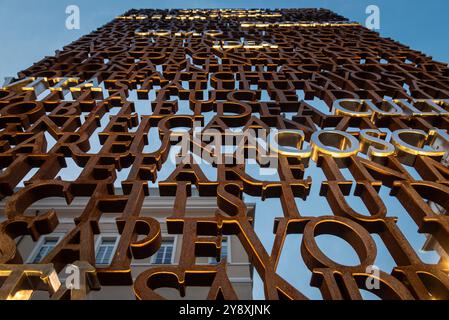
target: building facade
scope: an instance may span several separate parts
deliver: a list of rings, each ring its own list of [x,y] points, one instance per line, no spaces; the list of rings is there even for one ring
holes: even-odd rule
[[[74,228],[75,220],[86,206],[88,199],[79,198],[68,206],[63,199],[51,198],[39,201],[27,209],[26,214],[31,215],[37,215],[50,209],[58,212],[59,223],[57,227],[52,233],[42,236],[38,241],[34,241],[30,236],[23,236],[16,239],[16,244],[22,255],[25,264],[37,264]],[[133,259],[131,263],[133,281],[141,273],[149,268],[163,267],[177,265],[181,257],[182,235],[170,234],[167,229],[166,218],[172,214],[175,197],[159,197],[157,188],[150,191],[152,196],[147,197],[142,207],[141,216],[146,216],[154,218],[160,223],[162,238],[160,247],[156,253],[147,259]],[[252,299],[252,273],[251,266],[246,253],[239,240],[233,235],[225,235],[222,239],[219,260],[215,257],[198,257],[196,263],[202,265],[214,265],[226,261],[227,273],[239,299],[248,300]],[[115,254],[120,238],[120,233],[117,226],[118,213],[109,213],[103,215],[99,221],[100,233],[94,236],[96,267],[105,267],[109,266]],[[132,286],[101,286],[100,290],[90,291],[86,298],[90,300],[132,300],[136,299]],[[209,217],[214,215],[217,208],[215,199],[200,197],[194,193],[188,204],[185,214],[197,217]],[[205,300],[208,294],[209,288],[192,286],[187,289],[183,298],[176,289],[158,289],[159,293],[168,299]],[[48,291],[38,291],[33,294],[32,299],[44,300],[50,298]],[[248,204],[248,215],[253,217],[255,208],[254,204]],[[65,281],[68,275],[65,269],[58,274],[61,281]],[[4,202],[0,202],[0,208],[4,209]],[[123,193],[118,188],[115,193]],[[0,220],[4,222],[4,216]]]
[[[449,215],[449,198],[448,137],[449,123],[449,66],[325,9],[185,9],[173,10],[133,9],[8,79],[0,90],[0,190],[2,217],[0,221],[0,299],[152,299],[173,298],[210,299],[299,299],[359,300],[369,295],[382,299],[449,299]],[[422,240],[430,239],[425,248],[435,254],[428,259],[423,259]]]

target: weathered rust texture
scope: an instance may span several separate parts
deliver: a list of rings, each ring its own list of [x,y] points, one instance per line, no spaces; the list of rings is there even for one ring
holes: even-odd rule
[[[35,91],[12,87],[0,91],[0,195],[6,202],[4,214],[6,218],[0,225],[0,275],[7,278],[0,290],[0,297],[6,299],[22,289],[35,290],[49,284],[48,275],[73,263],[81,266],[84,281],[80,291],[71,291],[65,287],[48,289],[55,299],[85,297],[89,290],[109,285],[133,285],[137,299],[161,299],[154,289],[171,286],[184,295],[186,286],[210,286],[209,299],[233,299],[237,296],[227,275],[225,260],[216,265],[196,265],[197,256],[219,256],[222,235],[236,235],[244,247],[255,270],[262,277],[266,299],[307,299],[304,295],[275,272],[287,234],[302,234],[301,257],[313,274],[311,285],[318,287],[325,299],[361,299],[360,290],[368,277],[367,268],[376,262],[377,250],[372,235],[379,235],[397,265],[393,271],[381,270],[379,288],[372,291],[384,299],[414,299],[449,298],[448,260],[432,265],[423,262],[397,225],[395,215],[378,193],[383,185],[391,189],[391,194],[399,200],[422,232],[433,236],[449,254],[449,217],[435,214],[427,203],[432,201],[449,210],[449,169],[441,164],[438,157],[418,155],[410,161],[424,180],[415,180],[396,155],[371,160],[356,154],[340,160],[324,154],[317,155],[317,163],[327,179],[321,183],[321,195],[327,199],[332,212],[318,212],[316,217],[304,216],[294,198],[308,199],[315,177],[304,176],[309,160],[279,153],[277,172],[280,181],[259,181],[248,175],[242,164],[215,164],[218,180],[210,181],[193,161],[181,163],[159,187],[161,196],[176,196],[173,212],[167,220],[169,233],[183,235],[181,259],[178,265],[150,268],[133,282],[130,271],[131,258],[142,259],[155,254],[161,243],[160,225],[155,219],[140,216],[141,205],[149,192],[148,181],[157,182],[157,173],[163,169],[174,141],[169,140],[171,129],[177,127],[193,128],[195,121],[201,122],[206,129],[218,129],[225,140],[225,128],[242,128],[240,135],[248,128],[302,130],[308,143],[316,130],[331,128],[338,130],[359,129],[350,133],[358,138],[362,129],[420,129],[426,131],[449,128],[448,115],[433,113],[389,116],[359,117],[324,113],[298,97],[297,90],[303,90],[306,100],[323,99],[330,108],[336,99],[371,99],[379,108],[386,97],[397,99],[449,99],[449,70],[446,65],[390,39],[385,39],[361,26],[347,23],[344,18],[325,10],[288,9],[270,12],[275,16],[241,17],[224,12],[187,14],[209,16],[205,20],[166,18],[187,15],[177,10],[133,10],[18,73],[18,79],[46,77],[52,87],[62,78],[78,78],[78,84],[93,79],[104,84],[105,90],[94,90],[95,84],[70,91],[70,87],[47,92],[42,99],[37,99]],[[41,198],[64,197],[68,204],[76,197],[89,197],[89,203],[76,219],[76,227],[37,265],[26,265],[14,241],[20,235],[31,235],[35,241],[58,226],[58,212],[50,210],[35,217],[26,215],[25,210]],[[255,231],[243,198],[244,193],[261,198],[280,198],[283,211],[273,223],[275,239],[271,253],[266,250]],[[105,212],[118,212],[117,225],[122,237],[110,267],[95,267],[94,235],[99,233],[99,219]],[[335,235],[349,242],[361,260],[359,265],[349,267],[333,262],[317,245],[315,237],[321,234]],[[184,211],[193,186],[201,195],[217,197],[217,211],[209,217],[187,217]],[[242,39],[258,43],[265,42],[278,47],[218,49],[214,42]],[[322,25],[289,27],[243,27],[243,21],[285,22],[312,21]],[[83,171],[74,181],[64,181],[58,178],[58,172],[66,166],[66,159],[73,159]],[[345,201],[353,186],[370,212],[369,216],[357,212]],[[151,127],[158,129],[161,147],[153,153],[143,153]],[[101,145],[99,153],[90,152],[90,140],[104,117],[109,123],[98,135]],[[124,195],[114,194],[115,173],[124,168],[131,168],[128,179],[121,181]],[[137,114],[130,91],[135,91],[139,99],[147,100],[148,115]],[[180,114],[176,99],[188,101],[191,114]],[[33,167],[39,169],[19,191],[15,188]],[[54,146],[47,148],[46,132],[56,140]],[[354,180],[346,180],[341,170],[348,168]],[[213,152],[204,143],[196,146],[212,156]],[[257,219],[264,219],[264,209],[257,208]],[[205,124],[206,112],[213,112],[213,118]],[[264,89],[271,100],[260,97]],[[154,101],[148,101],[150,92],[155,94]],[[295,113],[290,120],[284,112]],[[439,105],[449,111],[447,102]],[[146,35],[149,29],[159,33]],[[42,279],[25,282],[30,277]]]

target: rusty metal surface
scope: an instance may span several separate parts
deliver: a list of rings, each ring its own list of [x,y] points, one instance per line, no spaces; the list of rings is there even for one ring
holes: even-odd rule
[[[394,270],[382,270],[379,277],[380,287],[371,291],[383,299],[449,299],[449,262],[442,258],[436,265],[424,263],[397,225],[395,215],[379,194],[381,187],[391,188],[391,194],[402,204],[421,232],[433,236],[445,252],[449,252],[449,217],[432,212],[429,201],[449,210],[449,169],[440,163],[444,152],[419,148],[437,138],[437,129],[448,130],[449,70],[447,66],[390,39],[386,39],[329,11],[308,9],[288,9],[280,11],[185,11],[132,10],[19,73],[16,80],[29,79],[23,83],[6,86],[0,91],[0,194],[6,203],[4,213],[6,220],[0,224],[0,276],[9,279],[0,289],[0,298],[15,298],[18,290],[31,290],[46,285],[53,298],[84,298],[89,290],[108,285],[133,285],[137,299],[160,299],[155,289],[162,287],[176,288],[183,294],[187,286],[209,286],[209,299],[236,299],[237,295],[227,275],[225,261],[215,265],[196,265],[197,256],[219,256],[222,235],[236,235],[244,247],[255,270],[262,277],[266,299],[304,299],[308,298],[276,272],[287,234],[302,234],[300,252],[305,264],[313,273],[310,285],[318,287],[325,299],[358,299],[378,254],[373,235],[378,235],[396,264]],[[165,181],[158,181],[160,196],[176,196],[173,214],[166,219],[169,232],[183,235],[180,263],[176,265],[150,268],[132,281],[130,260],[151,257],[161,244],[160,224],[157,220],[139,214],[148,191],[148,181],[157,181],[157,173],[163,169],[174,141],[170,139],[171,129],[177,127],[193,128],[195,121],[220,131],[224,140],[228,128],[240,128],[234,135],[242,135],[246,129],[282,130],[288,145],[301,146],[301,139],[311,146],[311,151],[300,156],[279,151],[276,160],[279,181],[258,180],[245,173],[245,164],[215,163],[217,181],[209,180],[194,161],[181,162]],[[30,234],[34,240],[53,231],[58,224],[58,213],[53,210],[31,217],[23,212],[35,202],[46,197],[63,197],[69,203],[76,197],[89,197],[89,202],[76,220],[76,225],[38,265],[26,265],[14,242],[17,237]],[[271,253],[264,247],[247,212],[243,198],[245,194],[261,198],[280,198],[283,212],[272,222],[275,238]],[[122,213],[117,223],[121,238],[110,267],[95,267],[94,235],[99,233],[99,220],[106,211]],[[361,261],[357,266],[344,266],[332,260],[317,245],[316,236],[328,233],[343,238],[354,248]],[[392,140],[394,151],[363,156],[369,146],[380,147],[368,137],[386,138],[386,133],[367,135],[368,129],[395,132],[407,129],[423,130],[426,139]],[[326,129],[348,132],[362,143],[359,149],[351,153],[328,152],[319,146],[320,137]],[[71,292],[49,280],[51,263],[58,272],[72,262],[82,266],[83,284],[80,290]],[[217,197],[217,211],[210,218],[185,216],[186,202],[194,186],[200,195]],[[313,217],[302,214],[294,198],[308,199],[313,183],[320,183],[321,195],[327,199],[333,214],[319,213]],[[343,108],[325,113],[298,97],[297,90],[303,91],[306,100],[322,99],[330,109],[338,99],[361,99],[372,102],[378,109],[364,109],[364,101],[350,112]],[[382,107],[385,98],[428,101],[396,113]],[[83,172],[72,182],[59,179],[58,174],[66,165],[66,159],[73,159]],[[366,215],[354,210],[346,199],[353,186],[371,214]],[[161,148],[151,153],[143,152],[151,128],[158,128]],[[133,90],[141,100],[146,100],[150,115],[139,115],[129,96]],[[311,161],[316,162],[326,179],[321,182],[304,174]],[[123,195],[114,194],[117,171],[131,167],[128,177],[122,181]],[[192,129],[189,134],[190,143],[213,157],[215,152],[203,143],[195,144]],[[188,101],[192,114],[179,114],[177,99]],[[320,140],[341,146],[351,142],[340,140],[335,133]],[[98,134],[101,145],[99,153],[90,152],[91,137]],[[43,77],[44,97],[39,98],[38,88],[30,83]],[[38,169],[19,191],[16,185],[34,168]],[[413,166],[423,179],[416,180],[405,167]],[[45,131],[57,142],[48,150]],[[109,119],[105,129],[96,134],[101,119]],[[93,79],[105,85],[102,89],[95,83],[78,85]],[[354,178],[348,181],[342,173],[347,168]],[[215,113],[210,121],[204,124],[206,112]],[[300,139],[288,130],[303,131]],[[263,208],[258,208],[257,219],[263,219]],[[155,92],[155,100],[149,101],[150,92]],[[409,148],[413,140],[418,151]],[[270,99],[261,98],[264,90]]]

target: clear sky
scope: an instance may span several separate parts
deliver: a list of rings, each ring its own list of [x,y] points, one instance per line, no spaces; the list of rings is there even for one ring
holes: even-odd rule
[[[16,75],[17,71],[22,70],[46,55],[52,55],[54,51],[99,27],[130,8],[215,8],[222,7],[243,8],[309,7],[321,7],[330,9],[352,20],[364,23],[366,18],[365,9],[370,4],[378,5],[381,11],[381,24],[380,35],[390,37],[416,49],[424,52],[441,61],[449,62],[449,43],[448,39],[449,27],[449,1],[443,0],[305,0],[290,1],[280,0],[273,1],[253,0],[230,0],[226,1],[200,0],[185,1],[173,0],[158,1],[152,0],[129,0],[125,1],[113,0],[0,0],[0,80],[5,76]],[[70,4],[78,5],[81,12],[81,30],[66,30],[65,25],[66,16],[65,9]]]
[[[12,0],[0,0],[0,79],[6,76],[15,76],[17,72],[27,67],[81,36],[90,32],[131,8],[268,8],[291,7],[321,7],[330,9],[354,21],[364,23],[366,17],[365,8],[371,4],[379,5],[381,12],[381,35],[395,39],[415,49],[422,51],[440,61],[449,62],[449,20],[447,16],[449,12],[449,0],[429,0],[425,1],[405,0],[362,0],[266,1],[259,0],[231,1],[169,1],[71,0],[42,0],[38,1]],[[298,235],[290,235],[285,245],[278,271],[286,279],[312,298],[320,298],[317,289],[309,289],[310,273],[300,259],[299,245],[302,238]],[[263,212],[264,219],[256,219],[256,227],[259,235],[264,234],[261,240],[270,253],[273,239],[271,233],[274,217],[282,215],[279,199],[270,199],[262,203],[258,199],[247,197],[246,201],[257,202],[257,208]],[[317,195],[322,174],[311,161],[311,166],[306,173],[314,178],[312,196],[305,202],[297,200],[305,215],[316,216],[331,212],[325,200]],[[399,217],[400,226],[408,239],[417,250],[422,246],[424,235],[418,235],[416,226],[396,199],[384,194],[386,200],[388,198],[389,215]],[[319,241],[325,252],[333,252],[336,260],[348,263],[356,263],[353,250],[344,248],[346,244],[330,236]],[[81,13],[81,30],[66,30],[65,25],[66,16],[65,8],[71,4],[79,5]],[[381,259],[376,262],[383,271],[390,272],[394,263],[379,239],[375,238]],[[368,211],[357,197],[350,197],[351,205],[361,212]],[[254,292],[256,298],[262,298],[261,282],[256,280]],[[161,177],[167,176],[172,168],[168,165]],[[426,254],[420,252],[423,259],[435,260],[435,255],[425,258]],[[205,170],[207,175],[212,174],[210,170]],[[389,191],[384,188],[381,192]]]

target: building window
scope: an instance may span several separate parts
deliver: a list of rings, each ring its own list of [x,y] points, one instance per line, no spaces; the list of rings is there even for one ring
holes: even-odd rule
[[[225,259],[228,261],[226,262],[230,262],[229,247],[229,238],[227,237],[222,237],[222,244],[220,256],[220,260],[218,262],[217,259],[214,257],[210,257],[209,260],[209,264],[216,264]]]
[[[172,264],[173,262],[174,250],[174,238],[164,238],[162,241],[160,249],[157,252],[153,257],[151,263],[154,264]]]
[[[118,242],[118,236],[114,235],[109,236],[105,236],[103,235],[98,239],[96,249],[96,264],[99,265],[109,265],[111,262],[113,258]]]
[[[43,260],[42,259],[46,257],[48,253],[52,251],[53,249],[59,242],[62,239],[63,235],[51,235],[46,236],[43,236],[38,243],[30,256],[30,259],[28,259],[28,263],[39,263]]]

